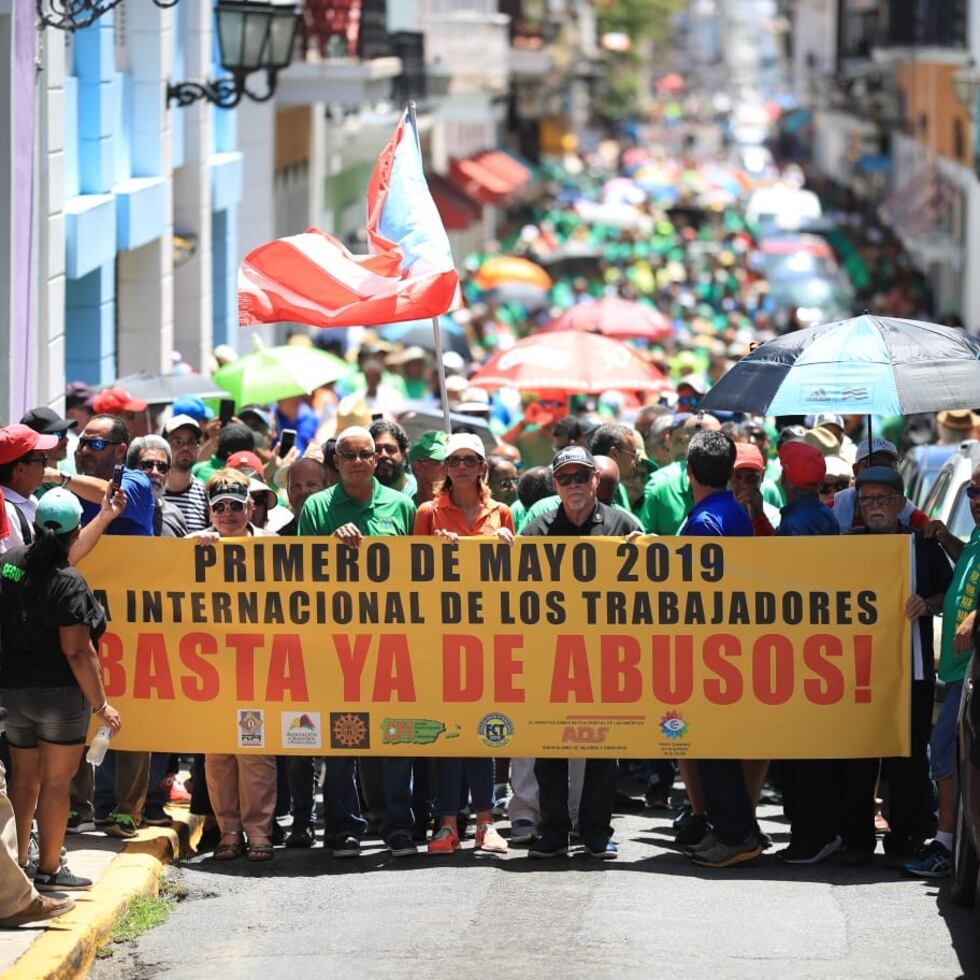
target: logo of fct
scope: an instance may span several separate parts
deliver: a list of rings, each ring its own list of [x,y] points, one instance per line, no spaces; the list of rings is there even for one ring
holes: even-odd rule
[[[336,749],[365,749],[370,747],[370,714],[366,712],[330,712],[330,747]]]
[[[507,716],[498,712],[493,712],[483,717],[478,726],[478,733],[484,744],[495,748],[507,745],[513,736],[514,730],[513,724]]]
[[[564,727],[562,738],[562,743],[595,744],[605,743],[609,728],[605,726],[569,726]]]

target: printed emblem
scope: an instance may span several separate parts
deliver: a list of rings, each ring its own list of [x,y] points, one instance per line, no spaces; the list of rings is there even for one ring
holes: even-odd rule
[[[366,749],[370,747],[370,716],[368,712],[330,712],[330,747],[337,749]]]

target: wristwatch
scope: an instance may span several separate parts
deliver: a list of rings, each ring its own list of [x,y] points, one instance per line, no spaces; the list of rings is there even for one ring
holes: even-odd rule
[[[72,474],[68,473],[63,473],[61,480],[61,487],[63,488],[67,487],[70,482]]]

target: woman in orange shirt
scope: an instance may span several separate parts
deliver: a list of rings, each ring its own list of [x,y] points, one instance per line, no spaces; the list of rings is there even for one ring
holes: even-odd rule
[[[449,437],[446,452],[447,477],[437,488],[435,498],[422,504],[417,513],[414,528],[415,535],[436,535],[454,542],[462,536],[496,536],[510,544],[514,539],[514,523],[509,506],[492,499],[487,481],[486,452],[481,437],[471,434],[457,434]],[[465,772],[473,805],[477,815],[476,849],[505,854],[509,846],[493,826],[492,811],[494,803],[494,760],[490,758],[441,758],[436,760],[437,790],[436,808],[442,819],[441,829],[428,845],[429,854],[450,854],[461,846],[457,818]]]

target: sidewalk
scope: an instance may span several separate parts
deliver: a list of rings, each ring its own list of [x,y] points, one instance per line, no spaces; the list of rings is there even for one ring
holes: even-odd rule
[[[47,928],[27,926],[12,930],[0,930],[0,979],[5,980],[40,980],[44,978],[72,978],[86,976],[99,946],[105,942],[121,910],[133,895],[156,893],[158,877],[165,866],[190,852],[200,833],[200,818],[190,816],[186,807],[171,807],[167,808],[175,821],[171,828],[147,827],[130,840],[111,839],[99,831],[66,836],[69,865],[74,872],[92,878],[95,883],[90,890],[69,893],[76,901],[75,910],[46,924]]]

